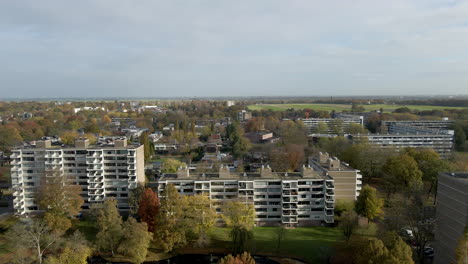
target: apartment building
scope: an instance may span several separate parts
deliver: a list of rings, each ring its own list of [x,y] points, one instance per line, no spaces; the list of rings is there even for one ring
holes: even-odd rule
[[[338,125],[341,130],[346,131],[348,130],[351,124],[358,124],[362,126],[364,122],[364,117],[362,116],[345,115],[341,115],[335,118],[310,118],[300,119],[303,123],[309,130],[310,133],[318,133],[318,132],[322,133],[335,134],[333,127]],[[318,131],[319,124],[325,124],[327,127],[327,131]]]
[[[454,134],[446,133],[432,134],[426,133],[428,134],[369,134],[349,135],[348,138],[355,142],[367,142],[378,147],[397,150],[409,147],[414,148],[430,148],[439,153],[440,156],[445,158],[449,156],[453,148],[454,138]]]
[[[429,129],[440,130],[448,130],[454,122],[445,117],[441,120],[416,120],[394,121],[382,121],[382,131],[390,133],[408,133],[401,130],[402,126],[403,128],[408,126],[412,127]]]
[[[362,176],[359,170],[354,169],[347,164],[341,161],[335,157],[331,157],[327,152],[323,153],[321,151],[318,155],[309,157],[308,162],[311,167],[316,171],[320,171],[324,174],[330,176],[334,180],[335,192],[335,199],[350,200],[356,200],[359,195],[362,188]]]
[[[242,110],[238,112],[238,117],[237,119],[242,122],[245,121],[246,121],[252,118],[252,113],[248,111],[244,110]]]
[[[435,252],[434,263],[438,264],[447,263],[460,263],[455,260],[455,250],[458,244],[458,240],[462,237],[464,230],[468,225],[468,173],[442,173],[439,175],[438,182],[436,208],[436,220],[437,226],[435,236]],[[468,263],[466,259],[463,263]]]
[[[40,185],[44,183],[51,174],[62,176],[66,179],[67,183],[81,186],[82,190],[81,194],[85,201],[82,209],[87,209],[94,203],[102,203],[106,198],[113,197],[118,201],[118,207],[123,213],[130,209],[128,201],[129,191],[137,187],[137,184],[145,182],[144,163],[144,153],[143,146],[127,145],[127,138],[117,138],[108,145],[90,146],[88,139],[83,138],[75,141],[75,146],[65,147],[52,146],[50,140],[37,141],[35,147],[20,148],[13,150],[11,156],[12,164],[11,173],[14,201],[14,208],[17,214],[22,215],[37,212],[38,208],[35,197]]]
[[[188,168],[180,168],[177,173],[169,174],[163,174],[153,183],[156,187],[159,195],[162,196],[164,190],[168,184],[173,184],[182,195],[206,194],[210,197],[217,212],[222,214],[222,206],[227,201],[240,201],[253,204],[256,212],[256,226],[275,226],[279,225],[294,226],[306,226],[317,225],[321,223],[334,223],[334,182],[332,178],[309,167],[303,167],[300,173],[275,173],[268,167],[262,167],[259,173],[240,173],[230,172],[228,168],[222,166],[218,173],[195,174],[189,172]]]

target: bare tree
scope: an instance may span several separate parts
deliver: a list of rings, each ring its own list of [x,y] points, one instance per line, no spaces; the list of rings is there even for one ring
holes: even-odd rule
[[[19,252],[24,252],[28,249],[35,251],[36,258],[39,264],[42,264],[43,259],[45,251],[51,248],[52,245],[57,242],[60,236],[58,232],[53,232],[49,226],[43,221],[39,219],[32,219],[32,222],[27,224],[21,223],[16,224],[12,229],[8,232],[7,237],[15,248],[12,250],[19,250]]]

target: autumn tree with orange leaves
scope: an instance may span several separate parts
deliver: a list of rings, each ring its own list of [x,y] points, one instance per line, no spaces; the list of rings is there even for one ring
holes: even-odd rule
[[[160,204],[159,199],[156,193],[150,188],[146,188],[140,199],[138,211],[138,216],[140,217],[141,221],[147,223],[148,227],[148,231],[154,233],[154,230],[156,222],[157,215],[159,212],[159,208]]]

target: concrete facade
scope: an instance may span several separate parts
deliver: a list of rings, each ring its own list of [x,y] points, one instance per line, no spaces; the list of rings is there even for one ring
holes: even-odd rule
[[[163,195],[163,191],[168,184],[173,184],[181,195],[207,194],[210,198],[217,212],[221,214],[223,204],[227,201],[239,201],[253,204],[256,212],[256,226],[276,226],[280,225],[293,226],[301,226],[316,225],[322,223],[334,223],[334,184],[333,179],[316,172],[312,168],[304,167],[300,173],[273,173],[270,168],[262,168],[260,173],[237,173],[231,172],[225,167],[221,167],[219,173],[205,174],[190,174],[187,168],[180,168],[177,174],[162,174],[155,183],[159,195]]]
[[[321,171],[325,174],[333,178],[335,187],[335,199],[350,200],[356,200],[359,195],[362,188],[362,176],[360,173],[360,171],[352,168],[347,164],[341,161],[335,157],[330,157],[328,153],[323,153],[321,152],[316,156],[309,157],[309,164],[315,169],[313,170]]]
[[[60,176],[67,180],[67,184],[79,185],[82,189],[81,194],[85,201],[82,209],[88,209],[93,203],[102,203],[106,198],[113,197],[118,201],[118,209],[124,212],[130,210],[128,201],[129,191],[136,188],[138,183],[145,183],[143,146],[126,146],[126,138],[116,141],[114,146],[90,146],[88,140],[81,139],[75,142],[75,147],[52,147],[46,142],[41,142],[34,148],[22,148],[13,150],[11,156],[12,162],[11,175],[14,192],[14,208],[16,213],[20,215],[37,212],[38,208],[35,197],[39,187],[46,182],[48,176],[52,174]]]
[[[456,263],[455,258],[455,250],[458,244],[458,240],[462,237],[464,230],[468,225],[468,173],[444,173],[439,175],[438,182],[437,196],[436,213],[436,220],[437,226],[435,236],[435,256],[434,263],[439,264],[452,263]]]

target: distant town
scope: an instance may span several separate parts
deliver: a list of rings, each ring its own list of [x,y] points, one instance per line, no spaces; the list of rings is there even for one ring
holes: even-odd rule
[[[232,98],[169,100],[150,99],[9,101],[0,102],[0,263],[186,263],[255,263],[468,263],[468,100],[464,98],[430,97],[356,97],[293,98]]]

